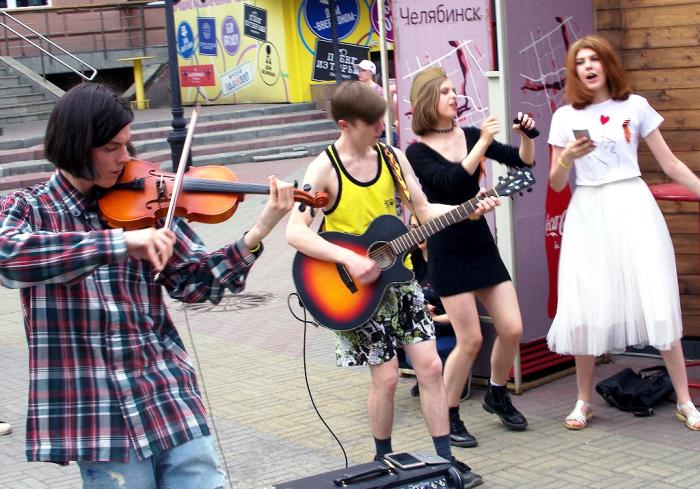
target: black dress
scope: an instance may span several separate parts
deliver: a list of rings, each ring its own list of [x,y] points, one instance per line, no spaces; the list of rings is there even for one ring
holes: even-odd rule
[[[510,280],[510,276],[501,259],[486,220],[482,218],[478,220],[466,220],[448,227],[428,239],[429,273],[434,289],[443,297],[476,290]],[[479,169],[472,175],[468,174],[461,164],[449,161],[427,145],[421,142],[412,144],[406,149],[406,154],[416,174],[429,201],[443,204],[458,205],[474,197],[479,192]],[[493,141],[486,151],[486,157],[512,167],[526,166],[519,156],[518,148]],[[474,147],[480,136],[480,129],[467,126],[464,130],[468,149]]]

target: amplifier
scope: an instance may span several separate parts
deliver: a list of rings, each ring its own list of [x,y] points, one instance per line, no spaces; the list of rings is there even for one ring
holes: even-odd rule
[[[386,465],[382,462],[373,462],[332,471],[301,479],[278,483],[274,487],[274,489],[423,489],[461,489],[461,479],[451,464],[434,464],[405,470]]]

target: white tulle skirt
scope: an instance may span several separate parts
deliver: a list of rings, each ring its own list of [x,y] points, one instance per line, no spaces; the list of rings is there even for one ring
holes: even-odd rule
[[[564,227],[559,267],[558,290],[558,309],[547,338],[550,349],[559,353],[599,355],[608,352],[624,351],[625,347],[650,345],[663,350],[669,349],[672,343],[682,336],[682,324],[674,250],[665,220],[647,186],[639,177],[595,187],[583,186],[576,188],[567,211]]]

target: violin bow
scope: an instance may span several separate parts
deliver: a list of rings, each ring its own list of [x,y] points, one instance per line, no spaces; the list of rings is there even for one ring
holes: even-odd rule
[[[164,225],[165,229],[170,229],[175,213],[176,205],[184,180],[184,175],[186,167],[186,163],[189,155],[195,128],[201,107],[198,103],[192,112],[183,148],[178,165],[176,176],[173,186],[171,197]]]
[[[163,227],[167,229],[171,228],[175,213],[176,205],[184,180],[184,175],[188,158],[190,151],[195,128],[200,110],[200,105],[196,104],[192,112],[184,144],[178,165],[176,176],[174,181],[165,222]],[[160,277],[160,272],[155,274],[154,280],[158,281]]]

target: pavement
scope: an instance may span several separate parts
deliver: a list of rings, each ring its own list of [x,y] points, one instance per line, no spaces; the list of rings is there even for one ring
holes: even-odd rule
[[[305,477],[344,467],[344,453],[314,411],[305,383],[306,375],[318,410],[339,439],[351,465],[369,462],[374,454],[366,412],[366,399],[369,374],[366,368],[337,368],[334,361],[333,332],[311,326],[307,328],[293,317],[289,304],[297,315],[302,314],[296,300],[288,297],[294,290],[290,273],[294,252],[284,241],[284,221],[265,241],[265,252],[250,273],[247,289],[241,294],[225,296],[219,305],[169,303],[171,314],[199,371],[200,382],[209,405],[210,421],[215,429],[232,489],[271,489],[276,483]],[[485,488],[697,488],[700,484],[700,432],[692,432],[675,419],[673,403],[658,405],[655,416],[641,419],[608,407],[599,396],[593,400],[595,417],[584,431],[569,431],[562,426],[563,419],[573,406],[576,394],[575,376],[570,375],[512,397],[514,403],[529,419],[529,429],[524,432],[507,431],[497,418],[481,409],[484,388],[474,387],[470,398],[461,403],[461,411],[468,428],[480,440],[477,448],[454,448],[455,455],[483,476]],[[13,424],[14,433],[0,437],[0,489],[81,488],[77,467],[24,461],[25,422],[27,387],[27,350],[17,290],[0,288],[0,418]],[[396,451],[432,451],[432,444],[421,414],[419,401],[408,393],[415,380],[401,377],[396,394],[393,442]],[[232,219],[217,225],[194,224],[195,229],[212,249],[234,241],[252,225],[266,198],[248,195]],[[263,184],[270,173],[288,180],[300,179],[310,158],[232,165],[241,181]],[[629,366],[636,369],[661,363],[659,358],[619,355],[597,369],[598,380]],[[700,368],[693,369],[690,374],[700,378]]]

